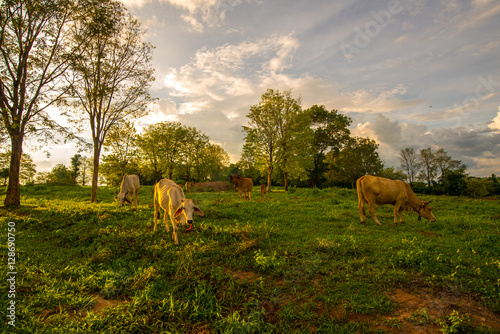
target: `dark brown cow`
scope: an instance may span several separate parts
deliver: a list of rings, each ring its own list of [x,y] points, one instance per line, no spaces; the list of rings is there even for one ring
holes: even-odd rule
[[[261,201],[264,201],[266,193],[266,184],[261,184],[260,189],[260,193]]]
[[[242,198],[242,194],[243,194],[246,201],[247,197],[250,202],[251,200],[251,194],[253,187],[253,182],[251,178],[243,178],[240,176],[236,174],[230,176],[231,181],[233,182],[239,194],[241,200]]]
[[[394,205],[394,224],[398,223],[397,218],[398,214],[401,223],[405,223],[402,217],[402,211],[416,211],[421,216],[433,222],[436,219],[428,202],[421,201],[414,193],[411,188],[406,182],[367,175],[360,178],[356,182],[358,197],[358,207],[362,223],[366,223],[366,216],[364,208],[365,201],[369,206],[369,211],[376,224],[381,225],[375,214],[375,206],[378,205],[390,204]]]

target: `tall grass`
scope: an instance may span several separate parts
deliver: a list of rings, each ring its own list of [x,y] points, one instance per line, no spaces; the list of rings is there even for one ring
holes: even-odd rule
[[[151,187],[141,187],[139,210],[116,206],[113,188],[99,188],[100,203],[89,203],[90,189],[77,187],[27,186],[22,188],[22,206],[14,209],[0,208],[3,235],[10,220],[16,223],[17,279],[18,306],[16,328],[19,333],[192,333],[203,332],[226,333],[290,333],[294,332],[345,333],[374,332],[373,323],[352,321],[350,315],[378,317],[392,314],[398,306],[386,293],[395,287],[408,286],[416,280],[429,289],[474,294],[490,310],[500,314],[500,202],[429,196],[435,209],[437,222],[417,221],[415,214],[405,213],[407,224],[394,225],[392,206],[380,207],[376,211],[383,225],[377,227],[370,219],[366,225],[360,225],[355,191],[344,189],[295,189],[288,193],[279,190],[268,193],[265,201],[242,202],[235,192],[209,192],[188,194],[205,213],[204,217],[195,217],[195,230],[187,233],[181,225],[179,236],[180,245],[176,246],[162,225],[158,232],[154,234]],[[112,308],[96,309],[99,298],[115,301]],[[6,244],[2,243],[2,263],[6,263]],[[7,305],[7,293],[0,293],[1,305]],[[4,279],[0,284],[2,291],[8,290]],[[3,320],[3,333],[11,330]],[[0,312],[5,320],[5,306]],[[334,314],[343,309],[341,316]]]

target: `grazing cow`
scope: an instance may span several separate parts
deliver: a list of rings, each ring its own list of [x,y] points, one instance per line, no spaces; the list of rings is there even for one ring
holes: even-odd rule
[[[189,193],[192,191],[192,186],[194,186],[194,182],[191,182],[189,181],[185,183],[186,192]]]
[[[262,201],[264,201],[266,193],[266,184],[261,184],[260,189],[261,202]]]
[[[122,207],[125,202],[130,203],[131,208],[135,197],[135,205],[137,210],[138,200],[138,195],[140,184],[139,177],[136,175],[124,175],[120,187],[120,191],[115,198],[119,200],[119,206]],[[128,196],[130,196],[130,200],[129,201]]]
[[[160,217],[160,209],[164,209],[164,219],[166,231],[170,233],[167,221],[167,209],[170,216],[170,220],[173,228],[173,238],[176,245],[178,244],[177,229],[178,222],[183,225],[189,223],[190,225],[189,229],[191,229],[193,222],[193,212],[203,217],[203,212],[195,205],[191,199],[186,199],[182,188],[173,181],[168,179],[163,179],[154,185],[154,231],[157,231],[157,222]]]
[[[421,216],[433,222],[436,220],[436,219],[428,202],[421,201],[414,193],[411,188],[406,182],[367,175],[360,178],[356,182],[358,197],[358,207],[361,219],[361,223],[365,223],[366,217],[364,206],[365,202],[369,204],[369,211],[376,224],[381,225],[375,214],[375,206],[378,205],[390,204],[394,205],[394,224],[398,223],[397,218],[398,214],[401,223],[405,223],[402,217],[402,211],[416,211]]]
[[[247,197],[250,202],[251,200],[251,193],[253,186],[253,182],[251,178],[243,178],[240,176],[236,174],[230,176],[231,181],[232,181],[237,189],[241,200],[242,198],[242,194],[243,194],[246,201]]]

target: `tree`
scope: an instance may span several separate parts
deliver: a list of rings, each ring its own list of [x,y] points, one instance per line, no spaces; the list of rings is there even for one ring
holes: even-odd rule
[[[313,158],[312,165],[308,170],[310,181],[313,187],[318,186],[327,169],[327,164],[325,163],[326,153],[331,152],[337,155],[343,146],[347,143],[350,138],[350,131],[347,127],[352,123],[352,119],[347,116],[338,113],[338,111],[333,109],[329,111],[323,106],[314,105],[305,112],[309,114],[311,122],[310,126],[313,132],[313,139],[311,142],[311,146],[313,153]]]
[[[21,158],[19,178],[20,184],[24,184],[34,182],[34,178],[36,174],[36,166],[33,161],[30,155],[26,153],[23,153]],[[10,160],[12,155],[10,151],[5,151],[7,152],[0,153],[0,170],[5,181],[9,176],[9,168]]]
[[[272,173],[276,166],[280,166],[283,173],[285,190],[288,186],[288,180],[290,173],[299,174],[305,158],[311,157],[303,150],[307,150],[311,147],[306,144],[310,135],[307,116],[302,110],[299,99],[292,98],[290,90],[282,93],[278,90],[268,89],[261,97],[259,104],[250,107],[250,112],[247,116],[250,120],[248,126],[244,126],[246,151],[254,153],[259,164],[267,170],[267,182],[268,192],[271,188],[271,179]]]
[[[406,173],[409,184],[412,186],[420,169],[420,165],[417,154],[414,148],[405,148],[400,151],[399,158],[400,166],[402,170]]]
[[[74,78],[70,86],[69,110],[66,114],[76,123],[81,125],[81,131],[85,124],[90,124],[93,146],[93,168],[91,202],[97,202],[97,191],[100,157],[103,144],[109,131],[118,124],[122,124],[130,118],[144,116],[148,111],[148,104],[153,100],[149,94],[148,89],[154,79],[153,70],[150,66],[152,51],[151,44],[142,42],[143,33],[137,20],[132,17],[120,2],[113,0],[100,1],[96,0],[86,0],[87,13],[73,31],[74,43],[81,44],[85,41],[82,54],[72,58],[71,68]]]
[[[75,154],[71,159],[71,163],[72,169],[71,168],[72,180],[72,184],[76,186],[77,178],[79,176],[79,172],[80,166],[82,163],[81,158],[83,157],[79,154]]]
[[[47,107],[60,101],[65,91],[60,89],[62,77],[69,65],[68,58],[69,51],[65,47],[68,30],[68,26],[79,12],[73,1],[67,0],[40,1],[34,0],[4,0],[0,5],[0,109],[3,126],[10,139],[10,150],[9,181],[5,201],[5,206],[20,205],[20,175],[23,144],[26,135],[42,130],[49,130],[54,128],[58,125],[51,120],[46,112]],[[71,52],[75,54],[82,49],[76,46]]]
[[[395,180],[399,180],[403,181],[407,179],[408,178],[406,174],[403,171],[397,170],[396,171],[394,167],[389,167],[384,169],[377,175],[379,176],[390,179]]]
[[[419,163],[421,167],[420,172],[420,179],[425,180],[430,188],[432,182],[436,176],[438,167],[436,163],[435,155],[432,148],[425,148],[420,150],[418,160],[419,158]]]
[[[488,182],[490,182],[486,179],[472,178],[468,178],[466,182],[466,191],[469,196],[474,198],[475,199],[479,198],[484,197],[489,194],[488,187]]]
[[[47,183],[55,184],[60,185],[69,185],[73,184],[74,179],[73,178],[73,172],[69,169],[63,164],[56,164],[52,169],[50,173],[48,174],[47,179]]]
[[[439,169],[440,175],[444,175],[445,171],[449,169],[453,170],[454,169],[462,168],[465,169],[466,167],[458,160],[453,160],[442,147],[434,153],[434,160],[437,167]]]
[[[467,186],[467,175],[464,169],[460,168],[455,170],[445,170],[444,174],[441,178],[440,182],[443,188],[443,191],[449,195],[454,196],[459,196],[464,194],[466,190]]]
[[[327,172],[327,176],[330,180],[340,182],[350,182],[353,189],[356,181],[360,177],[368,174],[373,175],[379,174],[383,168],[383,164],[377,151],[379,145],[373,140],[366,138],[354,137],[349,142],[340,152],[337,157],[332,152],[328,152],[326,160],[329,165],[329,171]]]

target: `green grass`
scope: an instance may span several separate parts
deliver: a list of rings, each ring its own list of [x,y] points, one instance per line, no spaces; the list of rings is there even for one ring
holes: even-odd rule
[[[379,207],[376,212],[383,226],[376,226],[370,218],[366,225],[359,224],[356,191],[345,189],[295,189],[289,193],[279,190],[268,193],[264,202],[257,201],[258,195],[254,190],[253,202],[240,201],[236,192],[209,192],[188,194],[204,212],[204,217],[195,216],[195,232],[185,232],[181,225],[177,247],[161,223],[157,233],[153,233],[153,213],[151,187],[143,186],[139,195],[140,203],[138,211],[119,206],[113,201],[115,188],[99,188],[99,204],[89,203],[90,188],[37,185],[22,187],[22,206],[14,209],[0,208],[2,234],[6,240],[8,222],[16,222],[16,328],[18,333],[343,333],[372,333],[398,331],[409,319],[393,319],[399,303],[390,298],[390,292],[397,287],[418,294],[420,288],[439,296],[444,293],[474,297],[477,303],[499,316],[500,307],[500,202],[431,196],[437,222],[417,221],[416,213],[405,213],[407,224],[394,225],[392,206]],[[482,327],[448,310],[448,314],[429,324],[449,333],[465,327],[478,333],[492,333],[488,326]],[[14,332],[6,323],[6,306],[9,300],[6,292],[0,294],[3,333]],[[96,310],[98,296],[113,302],[113,307]],[[7,264],[7,243],[2,241],[1,262]],[[6,279],[0,282],[1,291],[8,291]],[[4,189],[0,196],[3,203]]]

